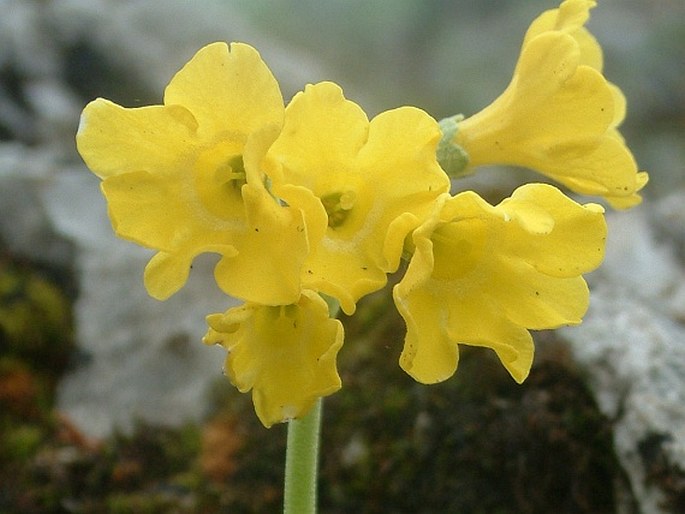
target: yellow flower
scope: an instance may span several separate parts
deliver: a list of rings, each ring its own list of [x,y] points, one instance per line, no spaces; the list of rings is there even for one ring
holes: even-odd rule
[[[606,229],[602,208],[597,204],[578,205],[552,186],[541,184],[528,184],[517,189],[512,196],[493,207],[471,191],[452,197],[443,194],[430,218],[413,233],[414,253],[404,278],[393,290],[395,303],[407,325],[407,334],[400,362],[403,369],[418,381],[428,383],[443,381],[456,371],[458,360],[458,343],[492,348],[514,379],[520,383],[527,377],[532,362],[534,348],[529,330],[547,329],[579,323],[588,306],[588,289],[581,274],[596,268],[603,258]]]
[[[249,303],[229,310],[223,314],[214,314],[207,317],[210,328],[203,340],[206,344],[221,344],[228,352],[225,364],[225,371],[234,385],[243,393],[251,390],[256,413],[263,424],[268,427],[276,423],[303,416],[311,408],[317,398],[329,395],[341,388],[341,382],[336,369],[336,357],[343,341],[343,329],[340,321],[328,318],[328,305],[318,294],[305,290],[298,303],[284,306],[266,306]]]
[[[596,3],[585,0],[566,0],[559,8],[544,13],[534,21],[527,33],[512,81],[501,96],[485,109],[471,117],[459,122],[455,142],[468,153],[470,165],[507,164],[531,168],[579,193],[602,196],[615,208],[627,208],[638,204],[642,200],[638,193],[647,182],[648,174],[638,171],[635,161],[616,128],[625,115],[625,101],[619,89],[601,75],[602,57],[601,49],[594,38],[583,26],[589,16],[589,10]]]
[[[363,111],[354,103],[345,99],[340,88],[331,82],[310,85],[287,106],[283,131],[269,151],[271,167],[267,171],[273,181],[273,191],[291,206],[298,206],[304,211],[309,233],[324,237],[312,250],[305,264],[303,278],[305,286],[338,299],[344,311],[351,315],[359,298],[382,287],[386,282],[386,273],[395,271],[399,264],[405,238],[431,210],[434,200],[449,189],[449,180],[436,161],[436,147],[442,135],[437,122],[418,108],[404,107],[382,113],[369,122]],[[310,191],[319,201],[305,205],[303,191]]]
[[[114,229],[119,236],[158,251],[146,266],[145,283],[150,294],[159,299],[166,299],[185,284],[193,258],[203,252],[215,252],[222,256],[215,269],[217,283],[229,295],[266,304],[288,304],[299,299],[301,266],[309,249],[303,216],[298,209],[281,206],[265,189],[261,161],[283,124],[284,106],[278,84],[255,49],[243,44],[214,43],[203,48],[173,78],[164,93],[164,104],[137,108],[125,108],[103,99],[94,100],[84,109],[77,136],[78,149],[89,168],[100,178]]]

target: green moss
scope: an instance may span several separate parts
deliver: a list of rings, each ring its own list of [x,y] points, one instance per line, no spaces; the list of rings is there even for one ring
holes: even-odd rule
[[[452,512],[487,513],[602,513],[615,511],[613,484],[620,473],[613,449],[610,423],[599,411],[580,378],[562,361],[546,360],[537,365],[524,385],[516,385],[489,350],[462,347],[458,373],[445,383],[429,386],[416,384],[399,369],[397,361],[403,343],[404,325],[385,296],[369,298],[369,309],[377,315],[371,324],[360,327],[354,318],[346,320],[347,342],[340,362],[344,389],[326,402],[323,435],[322,477],[321,500],[323,513],[363,512],[367,513],[400,512],[431,513]]]
[[[71,302],[69,297],[39,271],[26,265],[21,266],[7,261],[0,261],[0,349],[4,355],[10,355],[29,363],[37,372],[55,378],[61,375],[67,363],[73,347]]]
[[[112,514],[166,514],[170,512],[175,512],[179,513],[186,512],[190,513],[194,511],[190,509],[179,510],[179,499],[172,495],[165,494],[161,492],[146,493],[136,492],[134,493],[124,493],[114,494],[108,497],[105,503],[106,511]]]
[[[4,458],[15,461],[26,459],[35,455],[45,438],[45,430],[38,426],[29,424],[24,424],[15,426],[3,426],[3,432],[1,454]]]

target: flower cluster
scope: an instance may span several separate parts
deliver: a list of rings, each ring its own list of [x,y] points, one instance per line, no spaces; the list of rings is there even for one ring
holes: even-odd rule
[[[85,107],[77,136],[77,148],[89,168],[100,177],[116,235],[157,251],[145,268],[144,282],[151,296],[164,300],[185,285],[193,259],[205,251],[221,255],[214,271],[217,284],[228,295],[243,300],[243,305],[209,317],[205,343],[223,345],[228,352],[224,370],[239,390],[252,392],[257,415],[265,426],[304,415],[317,399],[341,388],[335,357],[343,343],[343,326],[331,313],[333,304],[352,315],[360,298],[384,287],[403,259],[409,262],[405,274],[393,291],[394,301],[408,328],[400,365],[420,383],[444,381],[457,370],[459,343],[492,348],[515,380],[524,381],[533,361],[533,343],[529,331],[579,323],[588,305],[588,289],[582,276],[602,261],[606,230],[602,206],[576,203],[550,184],[526,184],[494,207],[470,190],[452,195],[450,176],[462,175],[480,164],[501,163],[529,166],[576,192],[602,196],[614,207],[635,206],[647,176],[639,172],[616,127],[626,113],[621,92],[602,77],[600,47],[583,26],[593,1],[567,0],[559,7],[540,16],[529,28],[511,86],[490,106],[471,118],[455,117],[439,123],[421,109],[406,106],[383,112],[370,120],[358,105],[345,98],[340,87],[328,81],[308,86],[285,105],[277,82],[256,51],[248,45],[216,43],[204,47],[170,80],[162,105],[128,109],[100,98]]]

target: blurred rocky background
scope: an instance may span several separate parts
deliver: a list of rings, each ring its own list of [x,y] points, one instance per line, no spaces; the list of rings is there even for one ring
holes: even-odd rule
[[[221,375],[223,351],[200,344],[206,314],[227,309],[231,303],[211,285],[211,259],[198,261],[188,286],[168,302],[158,303],[145,295],[141,271],[150,254],[113,236],[96,178],[83,167],[73,141],[80,111],[88,101],[100,95],[130,107],[159,102],[167,80],[204,44],[217,40],[244,41],[258,48],[281,84],[286,100],[308,82],[334,80],[371,115],[404,104],[420,106],[438,119],[459,112],[470,115],[489,103],[508,84],[525,28],[540,11],[557,6],[551,0],[299,1],[63,0],[0,0],[0,512],[274,512],[279,510],[285,427],[264,430],[255,420],[248,396],[237,394]],[[611,213],[606,265],[589,277],[594,296],[583,326],[537,334],[538,352],[531,376],[523,386],[515,385],[487,351],[466,349],[456,377],[432,388],[415,384],[396,366],[404,330],[384,291],[363,301],[357,317],[345,320],[348,340],[339,362],[345,388],[326,402],[322,461],[321,512],[606,513],[641,514],[685,512],[685,65],[685,4],[679,0],[602,0],[589,25],[605,49],[607,78],[620,85],[629,100],[629,114],[622,130],[641,167],[651,174],[643,205],[627,213]],[[494,198],[509,193],[525,173],[493,168],[462,184]]]

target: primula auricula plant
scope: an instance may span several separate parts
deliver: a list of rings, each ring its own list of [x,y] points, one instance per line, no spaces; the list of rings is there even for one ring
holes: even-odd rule
[[[341,389],[335,358],[343,343],[343,327],[335,317],[338,307],[351,316],[359,299],[386,286],[387,276],[407,261],[406,273],[393,290],[393,299],[408,328],[399,365],[418,382],[433,383],[448,379],[457,369],[459,344],[490,347],[517,383],[526,379],[534,357],[531,331],[581,323],[590,296],[582,275],[596,268],[603,258],[606,229],[602,207],[594,203],[579,204],[550,184],[528,183],[494,206],[472,191],[460,191],[458,178],[473,172],[481,164],[506,164],[531,168],[573,192],[600,197],[617,210],[637,205],[648,175],[640,171],[617,128],[625,116],[625,100],[619,89],[602,76],[602,49],[585,27],[593,0],[569,0],[535,19],[526,34],[510,86],[491,105],[470,117],[457,115],[438,122],[420,108],[404,106],[384,112],[371,119],[332,82],[309,84],[285,105],[277,82],[255,49],[243,43],[214,43],[203,48],[170,80],[161,105],[128,109],[98,98],[84,108],[77,136],[77,148],[90,169],[101,179],[113,227],[118,236],[157,251],[145,268],[144,283],[151,296],[163,301],[185,285],[193,259],[204,251],[221,255],[213,273],[221,290],[245,303],[224,313],[210,315],[204,342],[226,347],[225,372],[240,391],[252,391],[256,414],[265,426],[305,416],[318,399]]]

